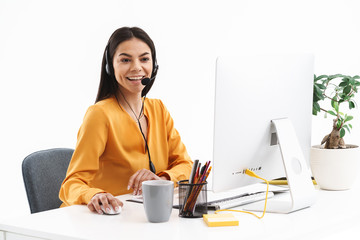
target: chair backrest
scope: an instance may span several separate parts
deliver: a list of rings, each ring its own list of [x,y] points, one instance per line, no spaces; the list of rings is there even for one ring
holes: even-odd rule
[[[22,171],[24,183],[30,207],[31,213],[35,213],[60,207],[62,202],[59,198],[59,192],[62,182],[66,176],[66,172],[74,150],[66,148],[55,148],[53,149],[44,150],[32,153],[23,160],[22,167]]]

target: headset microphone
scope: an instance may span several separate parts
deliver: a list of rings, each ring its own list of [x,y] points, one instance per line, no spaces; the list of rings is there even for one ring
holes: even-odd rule
[[[145,86],[149,84],[154,78],[155,77],[151,78],[145,78],[141,80],[142,85],[146,85]]]
[[[145,86],[147,85],[156,78],[157,72],[159,67],[156,63],[156,61],[154,67],[152,74],[152,77],[151,78],[145,77],[147,78],[142,79],[141,83],[143,83],[141,84]]]

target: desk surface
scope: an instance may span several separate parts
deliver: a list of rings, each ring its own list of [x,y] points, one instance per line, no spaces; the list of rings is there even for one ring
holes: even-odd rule
[[[149,223],[146,218],[144,210],[141,204],[124,201],[124,206],[120,215],[100,215],[92,213],[84,206],[79,205],[27,215],[19,218],[9,219],[0,222],[0,239],[36,239],[40,238],[49,239],[119,239],[123,237],[134,239],[157,239],[165,237],[169,239],[254,239],[344,239],[348,236],[352,239],[355,235],[360,236],[360,209],[358,205],[360,192],[360,185],[358,181],[351,190],[343,191],[328,191],[318,190],[318,201],[311,207],[288,214],[277,214],[267,213],[264,218],[260,220],[250,215],[241,213],[233,213],[239,221],[239,226],[225,227],[207,227],[202,218],[198,219],[187,219],[178,217],[178,210],[174,209],[169,221],[165,223]],[[129,195],[118,196],[122,200],[129,199]],[[26,235],[22,238],[16,238],[18,234]],[[25,236],[31,236],[37,238],[26,238]]]

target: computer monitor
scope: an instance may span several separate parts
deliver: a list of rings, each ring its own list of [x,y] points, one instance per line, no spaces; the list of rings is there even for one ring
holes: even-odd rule
[[[245,169],[250,169],[260,176],[268,180],[286,176],[289,183],[292,200],[287,207],[275,208],[274,212],[292,212],[295,205],[308,205],[296,207],[301,208],[311,205],[314,201],[314,188],[312,184],[309,163],[311,140],[312,99],[313,93],[313,69],[314,61],[312,55],[281,54],[277,55],[247,55],[225,56],[217,58],[216,67],[215,107],[213,150],[213,191],[217,192],[232,189],[259,182],[260,181],[245,174]]]

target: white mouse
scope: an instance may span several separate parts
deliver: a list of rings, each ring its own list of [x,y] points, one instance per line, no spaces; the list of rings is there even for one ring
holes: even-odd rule
[[[122,208],[121,206],[117,207],[119,208],[118,211],[115,211],[112,206],[113,205],[109,205],[110,210],[109,212],[105,211],[104,206],[105,205],[100,205],[102,212],[107,215],[116,215],[121,213]]]

